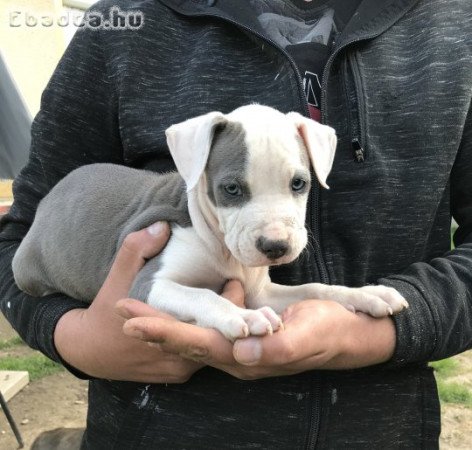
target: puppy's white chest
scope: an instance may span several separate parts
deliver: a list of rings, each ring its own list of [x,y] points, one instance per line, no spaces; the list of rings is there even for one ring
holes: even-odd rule
[[[200,238],[193,227],[182,228],[176,225],[172,227],[172,236],[161,256],[161,267],[156,276],[160,278],[165,278],[186,286],[210,289],[219,293],[227,280],[236,279],[241,281],[247,294],[251,294],[257,290],[259,285],[265,279],[268,271],[266,267],[244,267],[231,255],[223,255],[220,248],[214,247],[212,248]]]
[[[216,291],[219,291],[225,282],[225,278],[217,261],[215,261],[215,250],[208,247],[199,237],[193,227],[182,228],[176,225],[172,227],[172,234],[171,238],[162,254],[161,262],[162,266],[156,275],[160,278],[165,278],[186,286],[206,288]]]

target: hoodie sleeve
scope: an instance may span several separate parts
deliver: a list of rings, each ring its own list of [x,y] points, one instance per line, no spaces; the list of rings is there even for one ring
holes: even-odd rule
[[[21,292],[15,284],[11,268],[12,259],[17,248],[30,227],[39,202],[57,182],[69,172],[81,165],[100,162],[122,163],[122,148],[118,126],[116,92],[107,73],[99,32],[95,30],[80,29],[76,34],[61,60],[42,96],[40,111],[34,119],[31,132],[32,137],[29,160],[14,183],[14,202],[10,211],[0,222],[0,307],[7,319],[24,340],[33,348],[38,349],[56,362],[61,360],[54,345],[53,335],[56,324],[62,315],[72,309],[85,307],[83,303],[60,294],[35,299]]]
[[[422,362],[442,359],[460,353],[472,347],[472,110],[470,110],[465,125],[463,136],[457,157],[452,170],[450,179],[451,199],[451,212],[459,226],[454,236],[455,249],[429,263],[415,263],[401,274],[381,279],[378,283],[396,288],[409,302],[411,308],[394,317],[397,333],[397,346],[390,364],[397,365],[414,362]]]

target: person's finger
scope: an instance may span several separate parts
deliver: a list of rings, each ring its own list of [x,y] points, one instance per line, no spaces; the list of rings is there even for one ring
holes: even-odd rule
[[[238,363],[248,366],[258,365],[265,366],[280,366],[298,361],[310,355],[310,349],[298,340],[299,333],[295,331],[282,329],[272,335],[260,337],[250,337],[236,341],[233,348],[233,356]]]
[[[168,314],[156,309],[145,303],[141,301],[128,298],[124,298],[126,299],[119,300],[115,306],[115,312],[120,316],[125,319],[130,319],[136,317],[157,317],[165,319],[177,321],[174,317]]]
[[[239,307],[245,308],[244,299],[245,301],[245,295],[243,286],[239,280],[229,280],[225,285],[223,291],[221,295]]]
[[[140,269],[145,264],[146,260],[158,254],[164,247],[170,235],[170,230],[167,222],[158,222],[142,230],[131,233],[126,236],[121,247],[118,251],[112,268],[122,274],[130,274],[135,275]]]
[[[319,327],[315,322],[322,320],[323,310],[317,307],[318,315],[314,316],[314,309],[309,307],[315,302],[320,305],[321,301],[304,301],[289,308],[284,316],[285,327],[273,334],[260,337],[250,337],[246,339],[237,340],[234,345],[234,359],[241,364],[249,366],[277,366],[290,365],[309,358],[313,360],[322,361],[328,357],[332,346],[330,335],[325,333],[314,334]]]
[[[112,288],[114,293],[119,294],[125,298],[133,281],[139,271],[145,264],[146,260],[158,254],[164,247],[170,235],[170,230],[168,224],[164,222],[158,222],[145,229],[131,233],[126,237],[121,247],[118,251],[109,273],[104,283],[103,289]]]
[[[150,342],[158,343],[163,350],[169,352],[174,353],[186,358],[212,365],[216,367],[219,365],[234,364],[234,360],[232,350],[232,343],[227,340],[221,333],[213,329],[209,329],[174,320],[170,320],[153,317],[138,317],[127,320],[123,326],[123,330],[125,334]]]

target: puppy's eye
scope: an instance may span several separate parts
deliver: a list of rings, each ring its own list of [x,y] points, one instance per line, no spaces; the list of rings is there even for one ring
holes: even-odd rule
[[[224,189],[227,194],[231,196],[238,196],[242,195],[242,190],[239,184],[237,183],[231,183],[224,185]]]
[[[306,182],[304,179],[300,178],[294,178],[291,183],[291,188],[294,192],[298,192],[302,191],[305,187],[306,186]]]

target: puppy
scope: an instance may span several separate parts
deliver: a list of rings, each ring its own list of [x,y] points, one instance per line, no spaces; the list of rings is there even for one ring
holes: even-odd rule
[[[405,299],[394,289],[383,286],[352,288],[314,283],[291,287],[271,283],[268,266],[288,263],[297,258],[307,244],[305,224],[306,205],[310,187],[310,165],[314,169],[318,182],[324,187],[334,159],[336,140],[334,130],[293,112],[284,114],[266,106],[250,105],[239,108],[228,114],[212,112],[172,126],[166,130],[167,142],[178,172],[161,175],[110,164],[95,164],[79,168],[62,179],[41,202],[33,224],[14,257],[13,269],[16,282],[21,289],[35,297],[60,292],[90,303],[104,282],[117,251],[129,233],[143,228],[161,219],[172,222],[172,237],[161,254],[149,261],[139,273],[129,294],[181,320],[217,329],[230,340],[274,332],[282,326],[279,314],[291,303],[308,298],[332,299],[352,310],[361,311],[379,317],[398,312],[407,306]],[[244,286],[247,309],[239,308],[218,294],[228,279],[239,279]]]

